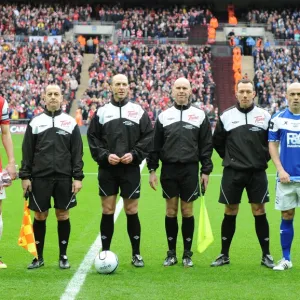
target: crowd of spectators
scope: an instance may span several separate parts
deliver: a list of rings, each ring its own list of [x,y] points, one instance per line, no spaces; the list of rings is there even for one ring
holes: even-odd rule
[[[129,99],[140,104],[146,110],[153,121],[156,119],[160,112],[164,110],[172,104],[171,93],[171,86],[178,77],[185,77],[189,79],[191,83],[192,89],[191,101],[196,105],[203,108],[208,112],[211,119],[215,119],[215,111],[213,107],[215,84],[212,77],[211,68],[211,57],[210,46],[198,47],[171,45],[165,45],[149,47],[143,44],[120,43],[119,45],[99,45],[95,57],[94,62],[89,69],[90,74],[89,87],[80,100],[80,105],[83,111],[83,119],[88,122],[91,115],[90,110],[94,110],[98,107],[103,105],[111,100],[112,94],[110,88],[111,79],[114,74],[119,73],[125,74],[129,79],[130,88]]]
[[[17,46],[13,44],[2,42],[0,44],[0,95],[6,98],[9,103],[10,115],[12,119],[22,119],[26,118],[30,119],[43,110],[43,94],[45,86],[51,83],[58,84],[62,88],[64,95],[63,110],[68,112],[70,107],[71,102],[74,98],[80,79],[81,68],[83,59],[79,46],[69,42],[63,42],[60,44],[53,44],[38,42],[32,42]]]
[[[120,22],[121,26],[118,33],[120,37],[127,38],[131,38],[135,37],[140,38],[152,38],[156,37],[160,38],[164,37],[175,38],[182,38],[187,36],[191,27],[197,24],[208,25],[212,16],[211,7],[206,5],[190,7],[184,6],[173,6],[166,8],[146,8],[138,7],[124,8],[119,4],[113,6],[103,5],[105,6],[98,5],[96,6],[97,18],[102,22],[111,22],[115,23]]]
[[[197,24],[208,25],[212,16],[211,10],[207,7],[181,7],[177,6],[161,9],[123,8],[118,4],[114,6],[97,6],[93,8],[89,5],[82,6],[51,4],[2,4],[0,9],[0,94],[9,100],[11,118],[16,119],[30,118],[41,111],[43,106],[43,92],[46,85],[50,83],[55,83],[61,86],[65,96],[63,110],[68,111],[80,81],[81,66],[83,58],[80,52],[80,45],[65,42],[52,45],[47,42],[29,42],[28,38],[22,39],[15,39],[14,35],[20,36],[33,35],[61,35],[75,24],[79,22],[89,22],[98,14],[99,21],[121,23],[119,35],[123,37],[153,38],[174,37],[187,37],[190,28]],[[184,76],[191,80],[193,94],[190,99],[194,104],[206,110],[213,121],[217,112],[213,107],[215,83],[212,78],[210,66],[211,55],[209,47],[198,48],[183,46],[167,45],[150,47],[140,44],[121,43],[118,45],[98,43],[92,45],[96,49],[95,60],[89,71],[90,75],[89,87],[80,101],[82,106],[84,119],[88,119],[96,108],[110,101],[112,94],[110,90],[111,77],[117,73],[123,73],[128,76],[130,84],[130,100],[140,103],[149,114],[152,120],[156,119],[159,113],[171,105],[171,87],[177,77]]]
[[[0,4],[0,35],[8,35],[12,34],[21,35],[60,35],[72,28],[73,24],[79,21],[87,22],[91,20],[92,8],[89,4],[83,6],[51,4],[43,4],[37,5],[25,4]]]
[[[287,85],[294,82],[300,82],[300,52],[299,47],[283,48],[268,47],[261,50],[256,48],[253,53],[254,59],[255,75],[254,80],[259,104],[267,109],[272,113],[276,112],[283,109],[287,106],[286,91]]]
[[[157,8],[159,9],[134,7],[135,8],[123,8],[120,4],[114,5],[95,6],[95,12],[89,4],[79,6],[68,4],[63,5],[57,4],[48,4],[44,3],[39,5],[29,4],[4,4],[0,5],[0,35],[7,35],[11,34],[24,35],[60,35],[79,22],[83,22],[87,23],[91,22],[93,17],[103,22],[121,23],[121,28],[118,35],[125,37],[142,37],[146,38],[151,37],[160,37],[178,38],[187,37],[189,31],[191,27],[197,24],[207,25],[212,17],[212,13],[208,6],[195,7],[177,6],[173,6],[170,8]]]
[[[247,21],[254,23],[262,23],[267,24],[267,30],[271,31],[274,35],[275,40],[276,39],[291,40],[300,41],[300,8],[295,9],[291,9],[281,8],[283,9],[264,10],[260,10],[254,9],[248,12],[247,17]]]

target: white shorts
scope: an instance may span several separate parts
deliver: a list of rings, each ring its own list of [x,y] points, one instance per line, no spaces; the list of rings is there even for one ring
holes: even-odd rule
[[[275,209],[277,210],[284,211],[292,209],[300,206],[300,183],[288,183],[284,184],[277,181],[276,190]]]
[[[2,200],[6,198],[5,188],[3,187],[1,187],[0,190],[0,200]]]

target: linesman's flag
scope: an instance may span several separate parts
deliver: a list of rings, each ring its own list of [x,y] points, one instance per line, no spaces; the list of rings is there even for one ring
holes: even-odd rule
[[[32,223],[30,213],[30,211],[28,207],[28,201],[25,195],[24,213],[23,216],[22,224],[18,241],[18,245],[22,247],[28,251],[34,256],[38,258],[37,252],[34,235]]]
[[[205,203],[205,199],[204,197],[205,191],[204,186],[201,186],[200,210],[199,221],[198,231],[197,248],[198,252],[202,253],[203,252],[207,249],[210,244],[214,241],[214,239],[213,235],[209,218]]]

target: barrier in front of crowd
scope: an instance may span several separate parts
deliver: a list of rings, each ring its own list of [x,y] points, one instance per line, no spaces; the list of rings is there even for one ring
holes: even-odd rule
[[[133,42],[137,43],[138,42],[143,44],[152,45],[175,44],[187,44],[188,42],[188,38],[170,38],[166,37],[160,38],[136,38],[138,37],[130,38],[126,38],[122,36],[120,37],[118,37],[118,41],[121,42],[128,42],[133,43]]]
[[[237,26],[236,27],[261,27],[266,29],[267,28],[267,24],[263,23],[258,23],[242,22],[238,22]],[[218,25],[219,23],[218,30],[224,29],[222,28],[226,27],[234,27],[232,24],[219,22]]]
[[[278,39],[276,39],[272,41],[269,41],[271,47],[272,46],[276,47],[278,46],[287,47],[300,46],[300,41],[290,40]]]
[[[52,45],[58,42],[59,43],[63,42],[62,41],[62,37],[61,35],[59,36],[29,36],[29,42],[47,42]]]
[[[1,36],[0,34],[0,43],[3,49],[3,44],[5,47],[5,43],[8,47],[10,47],[16,43],[26,43],[35,41],[46,42],[53,44],[56,42],[61,43],[63,38],[63,36],[62,35],[56,36],[35,36],[15,35],[5,35]]]
[[[18,120],[10,120],[10,130],[11,134],[24,134],[26,130],[29,119],[20,119]],[[1,132],[1,127],[0,130]]]

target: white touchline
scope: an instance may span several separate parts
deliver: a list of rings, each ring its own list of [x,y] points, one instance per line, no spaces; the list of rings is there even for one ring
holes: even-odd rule
[[[87,274],[92,266],[97,253],[102,247],[101,241],[100,234],[98,234],[96,239],[85,256],[79,267],[68,284],[63,294],[61,295],[60,300],[74,300],[79,292],[86,278]],[[123,200],[121,196],[117,204],[116,209],[114,216],[114,221],[115,223],[123,207]],[[140,166],[141,173],[146,163],[145,159]],[[96,174],[95,172],[91,174]]]

